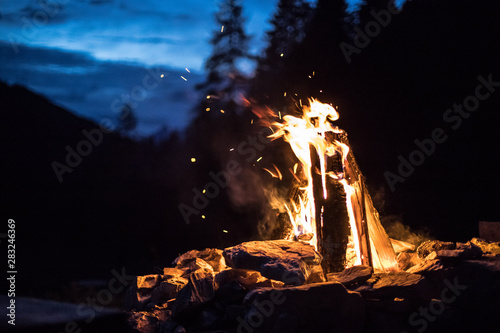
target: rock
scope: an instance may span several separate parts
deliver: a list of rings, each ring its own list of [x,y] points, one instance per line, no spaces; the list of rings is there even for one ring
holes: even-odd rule
[[[199,270],[192,272],[189,276],[187,285],[182,288],[177,295],[177,297],[172,307],[172,313],[174,317],[180,317],[189,316],[189,314],[195,311],[203,304],[213,299],[215,294],[214,279],[214,272],[210,270],[199,269]]]
[[[185,271],[183,270],[171,267],[168,267],[163,269],[163,280],[166,280],[170,278],[177,277],[181,276],[185,274]]]
[[[427,299],[431,297],[433,290],[432,286],[429,282],[425,280],[424,276],[417,274],[413,274],[405,272],[392,272],[390,273],[381,273],[375,274],[363,285],[355,289],[355,291],[360,292],[365,299],[391,299],[398,298],[421,299]]]
[[[490,222],[480,221],[479,224],[479,236],[483,239],[494,242],[500,242],[500,222]]]
[[[228,269],[218,273],[215,277],[215,281],[217,288],[234,281],[238,282],[238,283],[248,291],[260,287],[274,287],[276,288],[281,287],[285,284],[280,281],[272,280],[262,276],[258,271],[243,269]]]
[[[153,315],[146,312],[135,312],[130,315],[128,322],[129,326],[133,332],[148,333],[156,333],[158,325],[158,318]]]
[[[359,265],[344,269],[337,277],[336,277],[338,281],[342,283],[343,285],[348,286],[355,284],[364,282],[372,276],[373,270],[374,269],[370,266],[363,265]]]
[[[230,267],[254,270],[258,271],[267,278],[281,281],[288,285],[299,285],[304,284],[315,266],[320,266],[322,258],[315,250],[313,246],[301,242],[282,240],[276,240],[272,241],[256,241],[243,243],[239,245],[225,249],[223,253],[227,263]],[[315,274],[319,274],[317,268]]]
[[[125,309],[130,310],[135,310],[139,311],[144,309],[149,302],[150,304],[151,294],[154,288],[160,284],[161,280],[161,275],[153,274],[155,275],[138,276],[135,278],[135,282],[129,287],[126,293],[125,300]]]
[[[218,288],[215,293],[215,298],[216,302],[224,307],[228,306],[232,304],[236,305],[237,304],[241,304],[244,298],[249,291],[237,281],[231,281],[226,283],[225,283]]]
[[[138,289],[152,289],[156,287],[160,283],[162,279],[160,275],[156,274],[152,275],[140,276],[137,276],[136,281],[137,290]]]
[[[418,257],[417,253],[409,252],[402,252],[397,255],[397,259],[398,263],[400,269],[404,271],[408,270],[409,268],[419,264],[423,261],[418,258]]]
[[[390,238],[390,241],[396,254],[404,252],[411,252],[415,251],[416,247],[413,244],[406,242]]]
[[[439,271],[444,269],[444,266],[442,262],[438,259],[433,259],[435,260],[429,260],[423,261],[407,270],[407,273],[418,274],[425,275],[425,272],[432,272]]]
[[[323,270],[321,266],[313,266],[311,269],[310,273],[305,283],[308,284],[315,283],[326,282],[326,281]]]
[[[200,258],[192,258],[194,259],[190,259],[183,261],[182,265],[186,272],[190,273],[195,271],[199,269],[202,269],[214,272],[214,270],[212,266],[202,259]]]
[[[171,299],[175,298],[180,290],[188,283],[188,280],[182,277],[173,277],[161,282],[151,293],[151,297],[148,304],[157,305],[162,304],[166,302]]]
[[[473,238],[470,242],[481,248],[484,254],[488,254],[500,256],[500,242],[489,242],[483,239],[479,238]]]
[[[461,243],[457,242],[455,245],[455,249],[436,250],[427,255],[426,260],[443,259],[475,259],[482,256],[483,253],[480,247],[474,244],[470,242],[465,243]]]
[[[209,264],[212,268],[214,272],[219,272],[225,269],[226,265],[225,260],[223,256],[223,251],[219,249],[214,249],[208,248],[201,251],[196,250],[192,250],[185,253],[175,259],[173,263],[179,269],[185,268],[190,262],[197,258],[201,259],[205,262]]]
[[[341,332],[346,333],[362,331],[365,312],[364,301],[359,293],[348,291],[342,284],[334,282],[327,282],[279,289],[263,288],[256,289],[248,294],[245,298],[245,303],[249,308],[244,317],[238,317],[237,332],[285,332],[289,333],[300,332]]]
[[[417,251],[418,258],[422,259],[426,259],[427,256],[434,251],[445,250],[453,250],[457,247],[456,246],[454,242],[444,242],[436,240],[431,240],[423,242],[418,248]]]

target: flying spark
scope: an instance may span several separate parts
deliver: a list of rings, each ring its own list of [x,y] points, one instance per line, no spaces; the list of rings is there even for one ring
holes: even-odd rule
[[[184,81],[188,81],[187,80],[185,77],[181,76],[181,77]]]
[[[189,69],[187,68],[184,69],[189,73],[190,73]]]

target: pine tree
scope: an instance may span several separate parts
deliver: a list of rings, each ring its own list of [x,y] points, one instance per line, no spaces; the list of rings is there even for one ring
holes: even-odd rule
[[[266,50],[266,62],[272,64],[278,59],[288,54],[295,45],[303,40],[305,36],[305,30],[307,22],[310,17],[312,10],[308,3],[303,0],[281,0],[278,4],[278,9],[271,22],[275,26],[273,30],[267,33],[269,42],[269,46]]]
[[[276,86],[274,80],[282,75],[285,70],[283,61],[292,51],[295,46],[304,40],[306,33],[306,26],[312,14],[312,9],[306,0],[280,0],[278,4],[278,8],[271,21],[273,29],[267,33],[267,39],[269,44],[265,52],[265,57],[260,59],[252,95],[256,97],[263,94],[270,95],[273,89],[276,90],[280,86]],[[281,95],[283,91],[276,91],[276,94]]]
[[[245,89],[247,79],[239,67],[240,62],[246,59],[249,60],[254,58],[248,53],[248,45],[250,38],[244,31],[244,19],[242,15],[242,11],[241,0],[225,0],[220,4],[220,8],[216,15],[216,21],[220,29],[215,32],[211,42],[213,49],[212,54],[205,63],[205,68],[208,72],[206,82],[197,87],[204,91],[206,96],[211,96],[202,102],[203,111],[207,110],[212,111],[221,112],[220,110],[230,109],[234,107],[234,100],[237,95]]]

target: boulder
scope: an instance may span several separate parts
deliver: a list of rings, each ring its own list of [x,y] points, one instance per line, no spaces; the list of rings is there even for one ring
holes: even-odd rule
[[[438,259],[433,259],[435,260],[430,260],[422,261],[418,264],[412,267],[407,270],[408,273],[426,275],[426,272],[434,272],[444,270],[445,268],[442,262]]]
[[[215,294],[214,277],[214,272],[210,270],[199,269],[189,275],[188,282],[179,292],[176,299],[173,304],[172,309],[172,313],[174,317],[184,317],[197,310],[203,304],[213,299]]]
[[[125,296],[125,309],[130,310],[135,310],[139,311],[144,309],[147,304],[150,303],[151,296],[153,289],[159,285],[162,280],[162,276],[157,274],[153,274],[155,275],[137,276],[134,282],[128,289]]]
[[[173,277],[161,282],[151,293],[151,297],[148,304],[155,305],[159,305],[164,303],[176,297],[178,293],[188,282],[188,280],[182,277]]]
[[[243,243],[239,245],[225,249],[223,253],[227,263],[230,267],[254,270],[258,271],[264,276],[270,279],[281,281],[288,285],[299,285],[304,284],[315,268],[315,274],[317,275],[319,271],[322,258],[320,254],[316,252],[313,246],[301,242],[282,240],[275,240],[271,241],[255,241]]]
[[[165,280],[169,279],[170,278],[177,277],[181,276],[185,274],[185,271],[183,270],[171,267],[168,267],[163,269],[163,275],[162,279]]]
[[[197,250],[192,250],[185,253],[175,259],[173,263],[177,269],[182,269],[189,265],[189,263],[198,258],[209,264],[212,268],[214,272],[219,272],[225,269],[226,265],[222,250],[213,248],[208,248],[201,251]]]
[[[217,288],[234,281],[238,282],[238,283],[248,291],[260,287],[281,287],[285,284],[283,282],[270,279],[262,276],[258,271],[243,269],[228,269],[218,273],[215,277],[215,281]]]
[[[489,242],[483,239],[479,238],[473,238],[470,242],[475,245],[479,247],[483,252],[485,254],[491,255],[500,256],[500,242]]]
[[[426,259],[426,257],[430,254],[435,251],[446,250],[453,250],[457,247],[456,246],[454,242],[446,242],[435,240],[424,241],[418,248],[417,251],[418,258],[422,259]]]
[[[500,222],[492,222],[480,221],[479,224],[479,236],[483,239],[494,242],[500,242]]]
[[[339,274],[336,277],[339,282],[346,286],[349,286],[355,284],[364,282],[368,280],[372,276],[373,270],[372,266],[361,265],[353,266],[345,269]]]
[[[429,281],[427,281],[422,275],[403,272],[393,272],[389,273],[379,273],[375,274],[363,285],[355,289],[355,291],[360,292],[365,299],[392,299],[397,298],[420,299],[428,299],[432,296],[433,288]]]
[[[156,333],[158,325],[158,318],[155,316],[147,312],[134,312],[129,315],[128,322],[130,329],[131,327],[131,332],[150,333]]]
[[[137,290],[138,289],[152,289],[156,287],[160,283],[162,279],[161,275],[155,274],[151,275],[141,276],[137,276],[136,281]]]
[[[359,293],[348,291],[342,284],[335,282],[326,282],[278,289],[266,288],[255,289],[247,295],[244,302],[248,308],[245,316],[237,318],[238,325],[237,332],[285,332],[289,333],[310,332],[341,332],[346,333],[363,331],[365,312],[364,301]]]

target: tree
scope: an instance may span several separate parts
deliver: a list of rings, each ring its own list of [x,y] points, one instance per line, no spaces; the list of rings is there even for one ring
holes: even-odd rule
[[[306,0],[280,0],[277,10],[271,21],[273,29],[267,33],[267,39],[269,44],[265,52],[265,57],[260,58],[255,81],[259,83],[254,85],[253,95],[269,94],[270,90],[278,88],[273,82],[273,78],[279,77],[285,69],[283,60],[288,56],[296,45],[303,41],[306,34],[306,27],[312,13],[312,9]],[[280,95],[284,92],[276,92]]]
[[[208,72],[206,81],[197,87],[206,93],[203,100],[202,105],[203,111],[207,110],[220,111],[234,106],[233,101],[237,95],[245,89],[247,79],[238,66],[245,59],[250,60],[254,58],[248,53],[248,44],[250,37],[244,32],[244,19],[242,15],[242,11],[241,0],[224,0],[221,4],[215,18],[220,28],[214,34],[210,42],[213,47],[212,53],[205,63],[205,68]],[[205,100],[205,96],[211,97]]]

